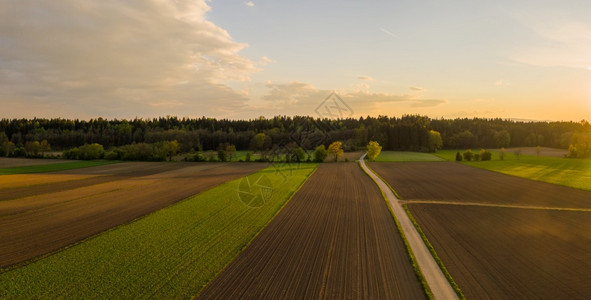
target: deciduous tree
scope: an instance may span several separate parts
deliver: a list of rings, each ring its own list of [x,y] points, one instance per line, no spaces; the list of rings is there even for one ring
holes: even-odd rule
[[[326,158],[328,154],[328,152],[325,147],[324,145],[319,145],[321,146],[316,147],[313,154],[315,163],[316,162],[323,162]]]
[[[379,155],[381,153],[382,147],[378,142],[374,141],[370,141],[366,147],[367,149],[367,156],[370,161],[374,161]]]
[[[331,143],[328,148],[328,152],[333,156],[335,162],[344,154],[344,150],[342,148],[342,142],[340,141],[336,141],[332,143]]]

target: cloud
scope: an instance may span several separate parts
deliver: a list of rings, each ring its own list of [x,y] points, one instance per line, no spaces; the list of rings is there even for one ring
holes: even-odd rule
[[[259,60],[258,65],[259,65],[263,66],[268,64],[271,63],[275,62],[276,61],[272,60],[269,58],[265,56],[262,56]]]
[[[257,70],[256,63],[238,54],[248,45],[233,40],[229,33],[206,19],[206,13],[210,9],[205,0],[192,1],[188,0],[170,1],[150,0],[118,2],[65,0],[61,1],[30,0],[14,5],[2,5],[0,12],[0,83],[0,103],[6,116],[24,116],[59,116],[65,111],[76,117],[89,117],[101,115],[108,117],[148,116],[172,114],[186,116],[210,115],[227,111],[229,107],[239,108],[246,105],[247,99],[223,84],[228,81],[246,81]],[[128,115],[122,116],[124,110]]]
[[[357,78],[361,80],[368,81],[372,80],[374,79],[368,76],[358,76]]]
[[[511,83],[506,81],[507,80],[500,79],[495,82],[496,87],[497,86],[508,86],[512,85]]]
[[[412,86],[413,87],[408,88],[413,91],[420,92],[424,91],[425,89],[420,87],[416,87]]]
[[[384,28],[379,28],[380,30],[381,31],[386,34],[390,36],[395,38],[400,39],[400,37],[388,30]]]
[[[268,93],[262,97],[267,103],[266,107],[285,113],[307,115],[313,115],[315,108],[327,97],[334,91],[319,89],[308,83],[295,81],[283,84],[267,83]],[[415,108],[421,108],[434,107],[446,103],[446,100],[438,99],[423,99],[420,93],[404,94],[398,94],[371,92],[368,85],[363,86],[365,87],[353,89],[344,89],[336,91],[337,93],[347,105],[351,107],[354,112],[358,114],[374,113],[380,105],[396,103],[406,104],[410,107]]]
[[[447,102],[447,101],[439,99],[417,99],[412,102],[411,107],[421,107],[419,108],[434,107]]]
[[[253,7],[255,4],[254,5],[253,1],[247,1],[249,2],[245,2],[245,5],[249,7]]]
[[[591,26],[591,22],[587,19],[579,18],[563,11],[538,11],[540,12],[515,13],[515,18],[522,24],[532,32],[535,38],[529,39],[527,44],[515,46],[515,51],[509,56],[513,59],[519,62],[537,66],[553,67],[588,68],[591,64]]]

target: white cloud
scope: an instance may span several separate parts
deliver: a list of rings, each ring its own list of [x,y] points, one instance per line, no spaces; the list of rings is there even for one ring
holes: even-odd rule
[[[258,65],[264,66],[270,63],[276,62],[275,61],[265,56],[262,56],[259,60]]]
[[[366,81],[370,81],[374,79],[368,76],[358,76],[357,78],[360,80]]]
[[[557,11],[545,12],[525,13],[515,13],[515,18],[535,34],[535,39],[529,40],[527,44],[521,45],[517,45],[515,52],[510,56],[515,60],[524,63],[539,66],[581,68],[588,68],[591,64],[591,23],[588,19],[579,19],[575,16],[569,15],[564,12]]]
[[[76,117],[106,116],[111,117],[149,116],[170,114],[193,116],[217,114],[244,106],[247,99],[223,84],[230,80],[245,81],[257,70],[255,63],[238,53],[248,45],[234,41],[227,31],[206,20],[206,13],[210,9],[205,0],[189,1],[138,0],[121,2],[68,0],[56,1],[30,0],[12,4],[2,4],[0,11],[0,105],[5,116],[60,115],[65,111],[70,112]]]
[[[400,38],[399,36],[384,28],[379,28],[380,30],[381,31],[386,34],[390,36],[398,39]]]
[[[249,7],[253,7],[255,4],[254,5],[253,1],[247,1],[249,2],[245,2],[245,5]]]
[[[513,85],[509,82],[503,79],[500,79],[495,82],[496,87],[497,86],[510,86]]]
[[[310,115],[314,115],[314,109],[333,91],[320,89],[308,83],[294,81],[286,84],[276,84],[269,82],[267,83],[268,93],[263,96],[263,100],[267,101],[267,107],[282,113],[288,112],[291,114]],[[358,115],[363,115],[369,113],[385,113],[377,110],[383,104],[388,104],[399,103],[407,107],[416,108],[421,108],[434,107],[448,102],[442,99],[423,99],[421,93],[416,91],[410,94],[396,94],[372,92],[367,84],[353,89],[343,89],[336,91],[345,103]]]

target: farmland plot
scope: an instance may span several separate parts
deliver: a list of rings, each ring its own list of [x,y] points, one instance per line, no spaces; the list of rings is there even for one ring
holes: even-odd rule
[[[471,202],[498,204],[527,205],[558,207],[591,208],[591,192],[562,186],[525,179],[471,167],[461,164],[452,162],[430,163],[412,163],[372,163],[368,165],[390,184],[403,199],[415,200]]]
[[[377,186],[356,164],[350,163],[322,164],[280,213],[273,220],[231,264],[210,283],[200,295],[201,298],[231,299],[236,298],[279,299],[301,297],[310,299],[325,298],[350,298],[419,299],[425,296],[411,265],[400,235]]]
[[[317,167],[313,164],[271,166],[242,178],[224,183],[127,224],[105,231],[82,242],[22,266],[0,270],[0,299],[144,299],[148,298],[163,299],[187,299],[193,297],[242,250],[273,217]],[[239,197],[244,192],[259,195],[260,189],[256,186],[245,189],[244,182],[256,183],[266,181],[271,190],[264,199],[264,205],[254,207],[245,204],[248,197]],[[232,167],[245,167],[241,164]]]
[[[238,165],[226,164],[156,163],[123,163],[112,165],[65,171],[41,175],[0,175],[0,181],[10,187],[0,190],[0,218],[0,266],[12,265],[63,247],[105,230],[130,221],[224,182],[252,173],[265,166],[261,164],[242,164]],[[29,176],[33,185],[22,186],[22,181],[10,181],[11,176]],[[81,179],[73,180],[73,176],[80,176]]]
[[[453,278],[468,299],[506,299],[510,298],[587,299],[591,296],[591,274],[591,214],[590,210],[591,192],[524,179],[470,167],[455,163],[432,163],[370,164],[406,200],[409,209]]]
[[[557,299],[590,299],[591,290],[591,212],[575,212],[486,207],[425,204],[409,204],[408,207],[467,299],[530,299],[534,298]]]

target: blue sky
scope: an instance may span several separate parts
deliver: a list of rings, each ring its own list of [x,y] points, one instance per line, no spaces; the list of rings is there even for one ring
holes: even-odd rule
[[[58,2],[0,0],[0,93],[1,117],[150,117],[168,115],[196,117],[241,118],[281,115],[314,115],[314,108],[334,90],[353,109],[353,116],[420,114],[435,117],[494,117],[543,120],[587,120],[591,109],[591,3],[583,1],[360,1],[168,1],[156,0],[90,3],[78,0],[66,0]]]

